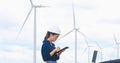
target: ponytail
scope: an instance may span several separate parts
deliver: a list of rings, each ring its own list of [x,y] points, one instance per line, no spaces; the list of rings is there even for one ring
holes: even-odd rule
[[[47,31],[49,32],[46,33],[46,37],[45,35],[44,40],[46,40],[50,37],[51,33],[53,35],[60,35],[52,32]]]

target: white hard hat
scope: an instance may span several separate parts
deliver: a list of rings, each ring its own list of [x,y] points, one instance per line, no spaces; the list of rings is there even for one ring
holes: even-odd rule
[[[58,34],[62,33],[61,32],[60,28],[56,26],[52,26],[50,27],[49,27],[48,31],[51,32]]]

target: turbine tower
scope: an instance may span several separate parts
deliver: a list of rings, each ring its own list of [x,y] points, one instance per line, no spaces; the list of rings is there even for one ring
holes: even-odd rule
[[[33,59],[33,63],[36,63],[36,39],[37,41],[36,36],[37,26],[36,21],[37,23],[36,18],[37,20],[36,15],[37,10],[35,9],[39,8],[46,7],[48,6],[35,5],[34,5],[32,0],[30,0],[31,8],[26,17],[22,25],[22,26],[19,31],[17,38],[18,38],[27,20],[33,9],[34,11],[34,28],[33,33],[34,37],[33,35],[34,40],[33,38],[34,46],[33,44],[34,48],[33,46],[34,49],[33,56],[34,54]]]
[[[119,49],[120,43],[117,39],[117,38],[115,34],[113,34],[114,40],[117,47],[117,58],[119,58]]]

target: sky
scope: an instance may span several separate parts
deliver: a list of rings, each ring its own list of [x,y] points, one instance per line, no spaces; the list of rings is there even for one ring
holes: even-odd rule
[[[75,17],[76,29],[78,29],[77,36],[77,63],[91,63],[92,57],[94,50],[98,50],[98,53],[96,61],[98,63],[102,61],[113,60],[111,59],[116,59],[118,58],[117,53],[117,47],[116,42],[119,43],[120,41],[120,11],[120,7],[119,0],[69,0],[32,0],[34,6],[42,5],[47,7],[36,8],[37,31],[37,41],[36,45],[37,51],[36,63],[44,63],[41,56],[41,50],[42,42],[46,33],[47,29],[51,26],[55,25],[59,26],[61,30],[61,34],[57,41],[55,42],[56,46],[60,46],[62,48],[69,45],[69,49],[64,52],[63,53],[58,61],[58,63],[66,63],[68,62],[75,63],[75,34],[73,18],[72,3],[73,2],[74,3]],[[0,0],[0,63],[33,63],[33,48],[34,50],[33,44],[34,44],[33,39],[33,35],[34,27],[33,29],[34,17],[34,10],[31,6],[31,4],[29,0]],[[32,8],[32,10],[20,34],[19,33],[20,30],[25,19],[31,8]],[[71,30],[73,30],[73,31],[61,39],[59,38],[63,36]],[[116,36],[116,40],[115,42],[115,38]]]

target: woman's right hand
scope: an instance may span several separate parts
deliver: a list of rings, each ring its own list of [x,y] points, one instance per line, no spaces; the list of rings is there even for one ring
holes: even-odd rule
[[[56,47],[53,51],[50,52],[50,55],[53,56],[56,52],[60,50],[60,47]]]
[[[60,47],[57,47],[55,48],[56,52],[60,50]]]

